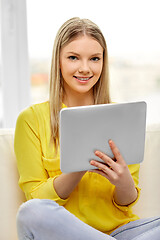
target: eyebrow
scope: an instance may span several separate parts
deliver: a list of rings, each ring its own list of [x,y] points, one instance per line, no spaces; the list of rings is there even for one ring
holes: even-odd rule
[[[75,52],[67,52],[67,54],[71,54],[79,56],[81,55]],[[95,56],[104,55],[102,53],[95,53],[90,56],[90,57],[94,56],[97,55]]]

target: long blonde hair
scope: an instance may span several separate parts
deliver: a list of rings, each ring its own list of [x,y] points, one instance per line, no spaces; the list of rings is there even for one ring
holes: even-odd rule
[[[57,151],[59,143],[59,113],[62,107],[63,93],[63,80],[61,75],[60,64],[60,52],[62,47],[70,42],[80,35],[87,35],[93,38],[99,42],[103,49],[103,66],[101,75],[99,80],[93,88],[94,98],[94,104],[101,104],[110,103],[109,84],[108,62],[108,58],[107,47],[105,39],[101,31],[97,25],[91,21],[87,19],[81,19],[77,17],[70,19],[63,24],[59,30],[56,36],[53,49],[51,66],[50,77],[50,93],[49,97],[50,107],[50,113],[51,135],[51,140],[54,144]]]

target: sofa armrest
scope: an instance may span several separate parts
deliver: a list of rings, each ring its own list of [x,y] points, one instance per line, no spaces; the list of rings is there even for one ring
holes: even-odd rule
[[[24,195],[21,189],[19,188],[18,183],[18,173],[16,165],[16,159],[14,153],[13,143],[14,139],[14,129],[0,129],[0,195],[1,193],[0,202],[0,222],[1,224],[0,239],[10,240],[13,239],[13,240],[17,239],[16,232],[16,214],[18,209],[20,205],[24,200]]]
[[[139,202],[135,205],[134,209],[137,215],[139,215],[141,218],[146,217],[150,217],[160,215],[160,189],[159,185],[160,179],[160,124],[153,124],[155,125],[151,125],[147,126],[145,147],[144,160],[141,164],[140,171],[140,180],[139,184],[142,190],[141,191],[141,196]]]

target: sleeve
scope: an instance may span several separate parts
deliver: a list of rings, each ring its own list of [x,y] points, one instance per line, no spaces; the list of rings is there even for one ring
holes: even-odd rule
[[[56,201],[59,205],[64,205],[68,199],[61,199],[57,194],[55,190],[53,185],[53,181],[58,175],[51,179],[48,174],[43,165],[42,158],[42,153],[41,140],[39,134],[39,128],[37,119],[35,113],[31,107],[22,112],[19,116],[17,120],[15,132],[14,143],[14,148],[17,161],[17,165],[20,177],[19,180],[19,184],[21,188],[24,192],[27,200],[35,198],[44,199],[50,199]]]
[[[119,209],[126,212],[131,210],[134,205],[138,202],[140,195],[140,191],[142,190],[138,187],[139,179],[139,172],[140,164],[132,164],[134,165],[129,165],[128,167],[129,169],[135,184],[135,186],[137,190],[137,199],[133,202],[130,204],[126,206],[122,206],[117,204],[114,199],[114,198],[113,196],[113,200],[112,200],[114,205]]]

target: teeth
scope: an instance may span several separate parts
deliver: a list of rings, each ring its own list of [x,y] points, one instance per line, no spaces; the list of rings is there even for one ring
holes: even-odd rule
[[[77,79],[82,81],[86,81],[90,79],[90,77],[88,78],[78,78],[77,76]]]

